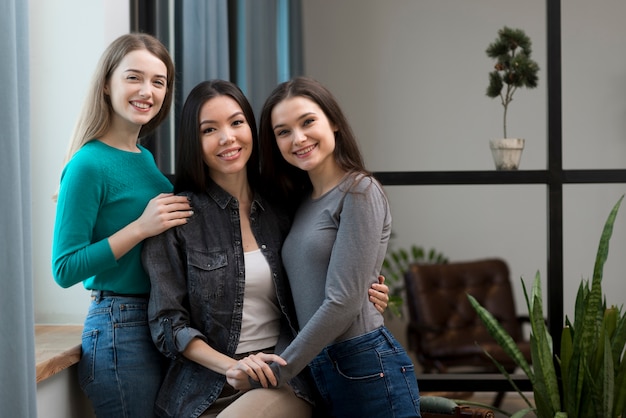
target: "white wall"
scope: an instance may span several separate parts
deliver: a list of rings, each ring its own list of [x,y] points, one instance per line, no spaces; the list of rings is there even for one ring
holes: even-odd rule
[[[303,0],[306,72],[327,84],[339,97],[359,137],[369,168],[375,171],[486,170],[494,168],[486,141],[501,134],[501,105],[484,94],[491,63],[483,52],[503,25],[523,28],[533,40],[535,58],[541,67],[539,88],[518,91],[509,113],[509,133],[525,137],[527,141],[521,169],[546,169],[546,30],[544,1],[460,0]],[[127,1],[31,0],[33,183],[36,321],[40,323],[82,323],[89,297],[80,286],[63,290],[53,282],[50,271],[50,248],[55,208],[49,196],[55,191],[67,142],[93,69],[105,45],[128,28]],[[499,255],[508,261],[514,278],[531,279],[538,269],[546,281],[546,187],[541,185],[515,186],[388,186],[398,247],[414,243],[444,251],[451,259],[468,259]],[[626,57],[622,53],[626,32],[619,24],[619,17],[626,15],[626,4],[617,0],[601,0],[592,4],[581,0],[562,1],[563,31],[563,150],[565,168],[623,168],[626,150]],[[565,270],[565,306],[569,313],[580,278],[591,276],[600,231],[611,207],[626,190],[626,185],[564,186]],[[609,303],[623,304],[626,284],[621,273],[626,267],[620,253],[626,250],[626,206],[617,221],[603,285]],[[518,311],[524,310],[521,288],[517,280]]]
[[[369,168],[375,171],[470,170],[493,170],[488,140],[502,135],[502,108],[499,101],[486,97],[487,75],[494,63],[483,53],[503,25],[523,28],[533,41],[533,53],[541,69],[538,89],[518,91],[509,109],[508,134],[527,139],[520,169],[539,170],[547,168],[546,16],[544,0],[513,1],[491,0],[383,0],[304,0],[306,72],[328,85],[341,101],[359,138]],[[519,277],[530,283],[538,270],[546,282],[547,194],[545,185],[514,186],[387,186],[392,207],[396,246],[421,245],[428,248],[433,246],[457,261],[498,255],[508,261],[515,284],[519,311],[526,311]],[[603,0],[592,4],[583,0],[568,0],[562,2],[563,120],[563,162],[565,169],[624,168],[626,155],[626,56],[622,53],[626,32],[619,19],[626,14],[626,3],[615,0]],[[580,279],[591,277],[600,231],[612,206],[626,190],[625,184],[613,185],[565,185],[564,190],[564,233],[565,309],[569,315]],[[625,262],[620,254],[626,250],[626,206],[617,220],[603,286],[609,303],[622,304],[626,293]]]
[[[31,127],[32,139],[33,240],[35,293],[35,322],[40,323],[82,324],[89,302],[89,295],[80,284],[68,289],[61,289],[52,278],[50,256],[55,207],[51,198],[56,190],[68,141],[77,118],[94,69],[102,52],[113,39],[129,30],[129,8],[127,0],[54,0],[30,0]]]

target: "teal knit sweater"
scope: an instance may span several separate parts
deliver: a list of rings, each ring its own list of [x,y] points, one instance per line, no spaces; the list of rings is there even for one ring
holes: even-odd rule
[[[111,291],[125,294],[148,293],[151,285],[141,263],[141,243],[116,261],[107,238],[141,216],[149,201],[160,193],[172,192],[172,185],[158,169],[151,153],[140,145],[140,153],[127,152],[109,146],[97,140],[93,140],[84,145],[67,164],[62,173],[57,205],[52,251],[52,268],[55,281],[62,287],[69,287],[82,281],[85,288]]]

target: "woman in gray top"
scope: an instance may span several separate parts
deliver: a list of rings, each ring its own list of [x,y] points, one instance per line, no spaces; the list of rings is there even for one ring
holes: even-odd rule
[[[370,284],[378,276],[386,251],[391,229],[391,217],[387,199],[380,185],[365,168],[356,140],[344,115],[332,94],[314,79],[300,77],[279,85],[266,100],[260,121],[261,169],[267,184],[277,184],[273,198],[297,203],[293,223],[282,249],[283,260],[292,291],[300,331],[296,338],[280,355],[286,364],[276,362],[269,365],[281,386],[309,364],[317,387],[334,417],[419,417],[419,394],[412,362],[402,347],[384,327],[383,317],[364,296]],[[240,369],[245,370],[248,359],[240,362]]]

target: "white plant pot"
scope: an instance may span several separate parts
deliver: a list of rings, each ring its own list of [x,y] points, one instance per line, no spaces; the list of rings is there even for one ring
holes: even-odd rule
[[[497,170],[517,170],[521,159],[521,155],[524,147],[525,141],[524,139],[516,138],[503,138],[501,139],[496,139],[490,140],[490,146],[494,162]]]

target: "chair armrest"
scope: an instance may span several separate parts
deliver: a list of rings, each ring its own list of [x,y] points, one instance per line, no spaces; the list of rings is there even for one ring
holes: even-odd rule
[[[423,418],[447,418],[451,417],[460,418],[494,418],[495,416],[494,412],[489,409],[480,407],[465,405],[460,405],[448,398],[437,396],[420,396],[420,411]]]
[[[450,399],[444,397],[436,396],[420,396],[420,410],[422,414],[427,413],[433,413],[447,415],[452,415],[456,407],[458,407],[458,404]]]

